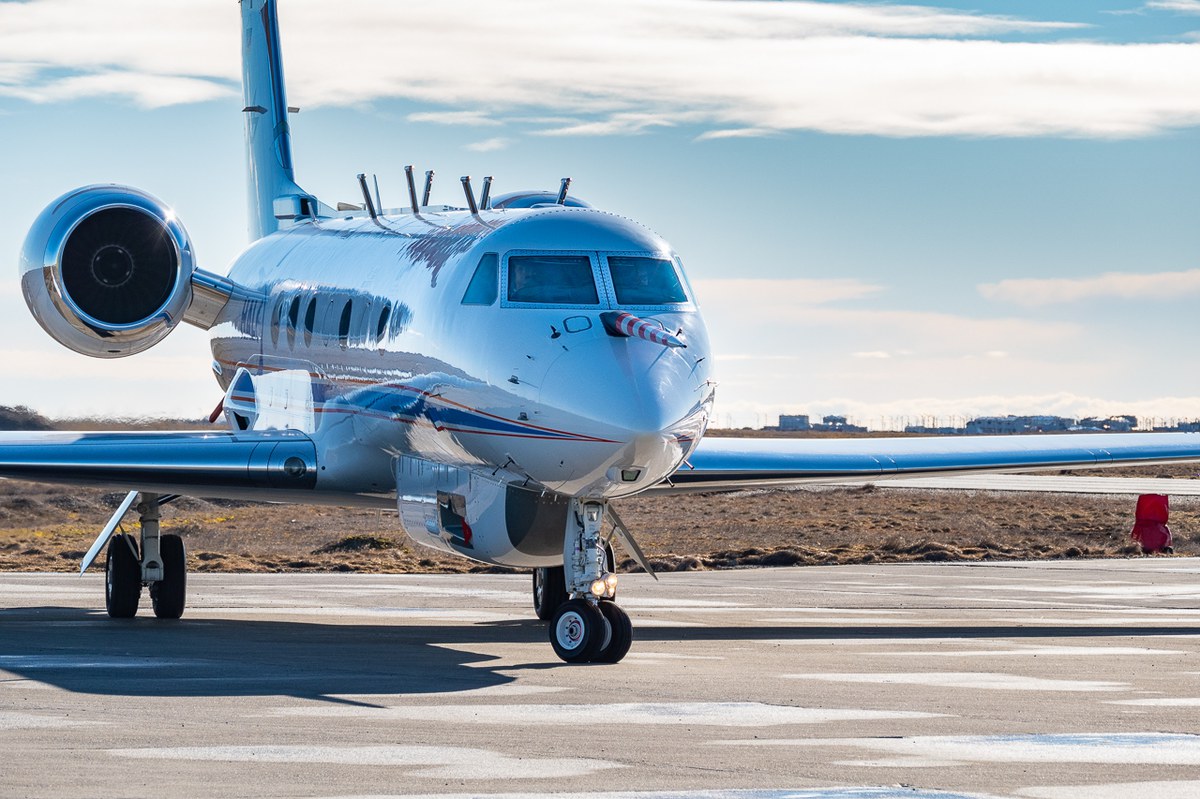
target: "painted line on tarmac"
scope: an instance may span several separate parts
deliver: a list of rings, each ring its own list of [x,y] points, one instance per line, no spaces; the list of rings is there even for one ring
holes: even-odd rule
[[[179,747],[107,750],[116,757],[150,760],[182,760],[255,763],[322,764],[399,767],[405,769],[406,776],[445,779],[493,780],[498,779],[541,779],[585,776],[613,768],[623,768],[622,764],[604,760],[583,758],[560,758],[514,757],[490,750],[464,747],[419,745],[346,746],[307,746],[303,745]]]
[[[780,676],[789,679],[847,683],[874,684],[888,685],[898,684],[990,690],[1009,690],[1033,692],[1103,692],[1128,690],[1132,688],[1131,684],[1118,682],[1040,678],[1000,673],[952,672],[939,672],[903,673],[842,673],[786,674]]]
[[[1031,734],[964,736],[916,736],[896,738],[760,739],[713,741],[711,745],[740,746],[758,746],[859,748],[905,758],[906,767],[915,765],[920,761],[935,761],[939,763],[1067,763],[1190,766],[1200,765],[1200,735],[1161,733],[1069,733],[1065,734]],[[863,761],[834,761],[859,763]]]
[[[607,725],[683,725],[729,727],[750,727],[856,721],[939,718],[946,714],[909,711],[887,711],[860,709],[808,708],[748,702],[685,702],[681,703],[628,703],[604,704],[600,710]],[[483,704],[477,705],[406,705],[381,708],[324,705],[276,708],[272,715],[332,718],[358,718],[384,721],[407,720],[459,724],[518,725],[578,725],[581,719],[597,711],[597,706],[573,704]]]

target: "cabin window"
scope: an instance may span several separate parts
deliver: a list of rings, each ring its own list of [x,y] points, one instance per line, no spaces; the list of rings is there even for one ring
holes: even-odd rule
[[[309,302],[305,313],[304,324],[304,339],[306,347],[311,345],[312,338],[314,330],[317,307],[317,297],[312,297]]]
[[[352,301],[347,301],[344,306],[341,315],[339,323],[339,329],[338,333],[340,342],[344,347],[348,342],[349,334],[351,325],[352,309]]]
[[[559,305],[597,305],[599,300],[590,257],[583,255],[515,255],[508,258],[507,281],[507,299],[511,302],[552,304]]]
[[[486,253],[481,259],[473,275],[462,300],[463,305],[493,305],[498,295],[498,256],[494,253]]]
[[[687,303],[687,296],[672,262],[662,258],[610,255],[607,259],[616,300],[619,305],[659,305]]]
[[[271,321],[271,338],[273,346],[278,347],[280,328],[285,325],[287,314],[287,303],[285,298],[281,297],[277,301],[276,308]]]
[[[298,327],[299,311],[301,299],[298,295],[292,298],[288,312],[288,321],[287,336],[289,347],[294,347],[296,331]]]
[[[380,312],[376,330],[376,340],[382,343],[387,328],[389,319],[391,312],[391,306],[386,303]]]

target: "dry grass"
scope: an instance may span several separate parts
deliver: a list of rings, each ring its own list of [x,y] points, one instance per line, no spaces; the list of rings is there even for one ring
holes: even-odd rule
[[[812,490],[751,491],[728,494],[640,497],[615,503],[658,570],[903,561],[983,560],[1128,556],[1137,552],[1129,540],[1134,504],[1130,497],[881,489],[869,486]],[[164,507],[164,528],[185,538],[193,571],[280,571],[459,572],[492,569],[412,544],[405,536],[394,513],[370,510],[271,505],[185,499]],[[0,570],[72,571],[78,562],[123,495],[117,493],[0,480]],[[1172,526],[1178,555],[1200,555],[1200,501],[1182,497],[1172,500]],[[1194,477],[1195,466],[1131,468],[1106,474]],[[621,567],[635,568],[628,559]]]

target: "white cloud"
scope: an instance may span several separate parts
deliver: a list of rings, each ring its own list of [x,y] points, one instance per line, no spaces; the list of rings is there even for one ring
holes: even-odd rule
[[[888,359],[892,357],[891,353],[884,351],[861,351],[852,353],[852,357],[862,359]]]
[[[1200,269],[1186,271],[1143,274],[1135,273],[1110,273],[1084,278],[1051,278],[1009,279],[990,284],[983,284],[978,287],[980,294],[989,299],[998,300],[1029,307],[1102,298],[1147,299],[1165,300],[1200,293]]]
[[[768,136],[778,133],[778,131],[758,128],[733,128],[708,131],[700,135],[695,139],[698,141],[715,140],[731,138],[750,138]]]
[[[406,120],[413,122],[425,122],[429,123],[459,126],[496,126],[502,124],[486,115],[483,111],[446,111],[444,112],[418,112],[407,115]]]
[[[476,152],[492,152],[506,148],[510,142],[509,138],[499,137],[495,137],[466,145],[466,149]]]
[[[1138,136],[1200,122],[1200,96],[1191,77],[1200,73],[1200,47],[1183,43],[1107,44],[1082,41],[999,41],[980,38],[1002,34],[1043,37],[1082,26],[902,5],[811,2],[735,2],[731,0],[518,0],[508,3],[462,0],[428,4],[295,0],[283,8],[281,21],[291,100],[301,106],[350,105],[395,97],[488,115],[555,115],[575,118],[544,133],[600,135],[688,123],[714,127],[713,137],[756,131],[804,130],[898,136]],[[228,92],[239,74],[237,12],[223,0],[173,0],[170,15],[154,0],[33,0],[0,4],[0,76],[23,64],[18,94],[45,100],[70,99],[82,91],[68,79],[107,74],[105,89],[149,106],[206,99]],[[112,76],[126,73],[160,79],[114,86]],[[167,77],[211,85],[181,84]]]
[[[236,97],[240,94],[231,86],[211,81],[185,77],[141,74],[130,72],[102,72],[93,74],[77,75],[45,82],[31,88],[22,88],[0,85],[0,95],[8,95],[39,103],[65,101],[102,96],[119,96],[128,98],[140,106],[147,108],[206,101],[226,97]]]
[[[1152,0],[1145,4],[1145,8],[1157,10],[1162,10],[1171,11],[1184,14],[1191,14],[1200,15],[1200,0]]]

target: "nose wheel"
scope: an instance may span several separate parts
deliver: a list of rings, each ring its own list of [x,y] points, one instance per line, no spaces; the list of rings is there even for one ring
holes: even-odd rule
[[[594,604],[585,599],[572,599],[560,606],[551,620],[549,632],[550,641],[555,652],[563,661],[571,663],[595,662],[600,663],[617,663],[629,652],[632,641],[632,627],[629,616],[613,602],[601,602]]]
[[[614,552],[600,534],[607,507],[603,502],[574,499],[568,517],[564,549],[564,567],[535,569],[533,581],[535,609],[539,617],[549,620],[549,639],[556,654],[563,660],[571,663],[594,662],[617,663],[628,653],[632,642],[632,626],[628,615],[615,604],[617,581]],[[562,602],[556,606],[550,604],[562,590]]]

